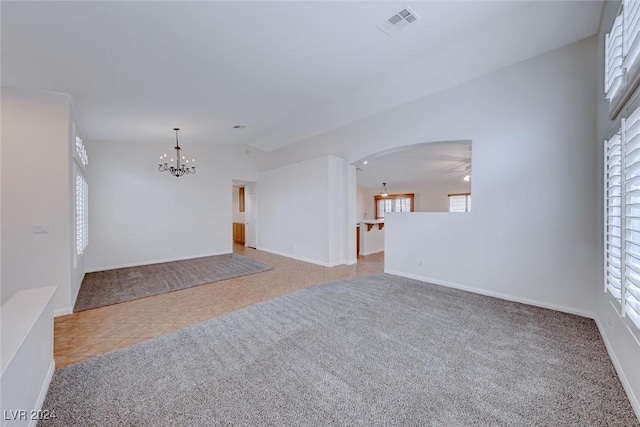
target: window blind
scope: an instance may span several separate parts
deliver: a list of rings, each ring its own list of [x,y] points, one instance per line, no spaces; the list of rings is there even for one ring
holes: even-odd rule
[[[449,212],[471,212],[471,194],[449,194]]]
[[[76,227],[76,251],[77,255],[82,255],[84,252],[88,244],[88,185],[77,165],[75,168],[76,173],[75,182],[75,193]]]
[[[629,71],[636,61],[640,52],[640,40],[637,39],[640,32],[640,1],[636,0],[625,0],[623,4],[623,52],[624,62],[623,67]]]
[[[622,155],[624,159],[624,170],[622,175],[624,179],[624,209],[623,213],[625,226],[624,235],[624,262],[622,269],[624,276],[624,286],[622,290],[622,302],[623,310],[638,328],[640,328],[640,108],[636,108],[627,118],[622,121],[624,145]]]
[[[605,36],[605,82],[604,86],[607,100],[611,100],[622,87],[623,67],[623,14],[616,17],[610,33]]]
[[[622,218],[621,200],[622,190],[622,152],[621,135],[618,133],[605,142],[605,202],[606,218],[605,231],[606,235],[605,240],[605,283],[606,289],[619,301],[621,297],[621,265],[621,248],[622,228],[621,224]]]

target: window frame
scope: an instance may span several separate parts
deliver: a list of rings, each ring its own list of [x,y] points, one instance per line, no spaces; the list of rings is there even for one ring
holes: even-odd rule
[[[633,97],[636,90],[640,85],[640,55],[635,56],[632,62],[627,61],[627,55],[629,52],[628,43],[637,49],[637,45],[640,44],[640,33],[636,33],[636,37],[632,41],[627,40],[626,19],[627,19],[625,6],[630,7],[631,2],[638,2],[638,0],[624,0],[621,4],[617,12],[609,30],[605,35],[605,78],[611,70],[607,67],[610,59],[607,54],[607,44],[609,40],[609,36],[613,31],[615,22],[620,16],[622,20],[622,62],[621,66],[622,72],[620,87],[611,98],[607,98],[609,102],[609,119],[614,120],[622,113],[627,102]],[[607,85],[605,81],[605,93],[607,93]]]
[[[471,201],[470,203],[471,196],[471,192],[466,192],[468,193],[456,193],[448,194],[449,202],[449,213],[470,213],[471,211]],[[459,197],[461,196],[465,196],[465,210],[464,212],[460,211],[451,211],[451,197]]]
[[[382,219],[385,217],[379,215],[378,206],[378,200],[387,200],[392,199],[390,200],[403,199],[410,199],[410,212],[414,212],[415,206],[415,193],[400,193],[398,194],[388,194],[387,196],[377,195],[374,196],[374,205],[375,219]]]
[[[627,311],[626,295],[627,291],[626,275],[627,261],[627,244],[636,244],[627,235],[629,228],[627,221],[627,204],[628,194],[635,190],[627,190],[630,180],[635,178],[628,178],[626,169],[630,166],[627,162],[626,151],[628,120],[640,107],[640,89],[637,89],[631,96],[627,105],[622,109],[619,117],[613,122],[603,146],[603,191],[602,195],[603,205],[603,249],[602,253],[603,269],[603,290],[607,297],[612,308],[616,312],[632,335],[640,343],[640,323],[636,323]],[[621,168],[620,217],[621,230],[620,237],[621,241],[619,269],[620,281],[620,296],[611,290],[609,284],[609,273],[608,230],[612,216],[608,212],[610,207],[607,203],[609,185],[608,181],[609,175],[607,148],[610,141],[616,134],[620,134],[621,154],[620,164]],[[632,285],[636,284],[631,280]]]

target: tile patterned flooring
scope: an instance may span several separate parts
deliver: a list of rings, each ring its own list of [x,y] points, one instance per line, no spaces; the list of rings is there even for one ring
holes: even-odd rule
[[[349,266],[344,265],[328,268],[248,248],[234,244],[234,252],[274,266],[271,271],[217,282],[109,306],[58,317],[54,320],[54,360],[58,368],[141,342],[238,309],[300,290],[321,283],[338,279],[382,273],[384,264],[383,252],[359,258],[357,264]]]

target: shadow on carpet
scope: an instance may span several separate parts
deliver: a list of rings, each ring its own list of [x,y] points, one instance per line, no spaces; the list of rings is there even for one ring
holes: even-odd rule
[[[101,307],[209,283],[257,273],[271,270],[272,267],[255,260],[234,254],[219,255],[134,267],[87,273],[82,283],[74,309],[75,312]]]
[[[56,370],[42,409],[55,412],[57,418],[40,422],[41,426],[306,426],[344,425],[363,426],[559,425],[592,426],[638,426],[638,422],[613,367],[593,320],[577,316],[383,274],[326,283],[224,315],[161,337]]]

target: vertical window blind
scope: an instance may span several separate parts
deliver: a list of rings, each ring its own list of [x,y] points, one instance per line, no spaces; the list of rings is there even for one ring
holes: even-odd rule
[[[605,289],[619,302],[622,316],[628,317],[636,327],[640,329],[640,108],[636,108],[626,118],[622,118],[620,131],[613,135],[605,144]]]

